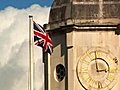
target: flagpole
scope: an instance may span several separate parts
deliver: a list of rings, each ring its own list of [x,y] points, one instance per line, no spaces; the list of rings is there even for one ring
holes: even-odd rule
[[[28,86],[29,90],[34,90],[33,79],[34,75],[33,74],[33,58],[34,60],[33,56],[33,52],[34,54],[33,49],[33,16],[29,16],[29,81]]]

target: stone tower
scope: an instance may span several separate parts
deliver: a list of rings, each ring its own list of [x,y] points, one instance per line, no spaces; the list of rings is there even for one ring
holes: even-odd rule
[[[51,37],[53,41],[54,47],[53,52],[51,56],[46,56],[44,61],[45,67],[45,90],[120,90],[120,81],[119,77],[120,77],[119,73],[120,63],[120,35],[119,37],[120,31],[120,0],[54,0],[54,1],[51,7],[49,18],[49,22],[47,25],[47,30],[51,35]]]

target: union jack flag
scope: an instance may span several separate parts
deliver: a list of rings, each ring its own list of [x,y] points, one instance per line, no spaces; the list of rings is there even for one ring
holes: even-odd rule
[[[50,55],[53,51],[53,44],[51,38],[50,38],[48,33],[46,32],[42,26],[38,24],[33,21],[34,35],[34,39],[35,45],[39,46],[43,48],[46,53],[47,51]]]

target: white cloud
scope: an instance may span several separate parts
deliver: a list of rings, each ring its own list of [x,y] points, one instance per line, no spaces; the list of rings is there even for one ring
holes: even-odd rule
[[[29,15],[33,15],[34,20],[38,23],[42,25],[45,23],[47,23],[49,11],[49,7],[42,7],[38,5],[32,5],[32,6],[26,9],[19,9],[11,7],[8,7],[4,10],[0,11],[0,18],[1,22],[0,27],[0,78],[1,76],[0,83],[0,90],[18,90],[19,87],[19,90],[27,90],[28,84],[27,86],[28,80],[28,67],[29,63],[28,56],[28,34],[29,28],[28,30],[29,24]],[[36,69],[36,80],[35,87],[36,85],[36,90],[43,90],[43,66],[41,56],[41,50],[36,47],[35,48],[35,61],[37,62],[35,67]]]

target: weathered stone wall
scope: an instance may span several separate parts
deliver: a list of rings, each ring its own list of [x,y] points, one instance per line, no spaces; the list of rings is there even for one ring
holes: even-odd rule
[[[52,6],[50,13],[49,24],[51,28],[58,28],[58,27],[67,25],[72,24],[82,25],[83,24],[87,25],[90,24],[102,25],[104,24],[108,25],[106,24],[114,25],[114,24],[116,25],[120,23],[119,21],[120,19],[120,0],[71,0],[73,1],[69,0],[55,0]]]

